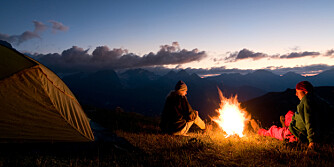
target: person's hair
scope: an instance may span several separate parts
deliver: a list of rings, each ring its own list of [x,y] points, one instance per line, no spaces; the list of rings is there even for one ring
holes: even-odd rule
[[[175,86],[175,91],[187,91],[187,86],[181,79],[180,82],[179,80]]]
[[[296,89],[308,92],[312,92],[314,88],[313,87],[313,86],[310,82],[306,81],[302,81],[298,83],[297,82]]]

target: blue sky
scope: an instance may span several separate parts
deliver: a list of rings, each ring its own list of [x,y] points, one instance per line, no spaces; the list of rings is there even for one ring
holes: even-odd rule
[[[91,1],[79,0],[67,1],[33,0],[29,1],[21,0],[13,0],[9,1],[1,1],[0,10],[0,38],[19,36],[26,31],[35,32],[34,21],[42,24],[48,28],[38,31],[37,36],[29,38],[18,44],[11,42],[16,49],[25,52],[46,54],[51,53],[60,53],[75,46],[87,50],[90,55],[98,46],[106,46],[111,50],[115,48],[125,49],[129,52],[139,56],[144,56],[151,52],[156,53],[160,50],[161,45],[172,45],[173,42],[177,42],[180,49],[205,51],[206,55],[193,61],[181,63],[166,64],[165,67],[194,68],[205,68],[218,67],[244,69],[250,69],[294,67],[317,65],[333,66],[334,30],[334,1],[286,0],[214,0],[210,1],[196,0],[171,0],[167,1],[157,0],[132,1],[126,0],[107,0]],[[294,52],[299,55],[291,59],[286,57]],[[54,23],[60,25],[59,29],[51,28]],[[244,49],[251,52],[245,52],[240,53]]]

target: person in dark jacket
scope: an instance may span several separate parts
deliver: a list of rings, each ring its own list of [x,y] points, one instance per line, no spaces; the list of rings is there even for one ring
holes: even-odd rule
[[[289,141],[296,141],[307,142],[309,143],[308,148],[310,149],[314,149],[315,145],[320,142],[322,135],[325,133],[326,129],[322,124],[326,115],[326,111],[325,107],[329,104],[313,93],[313,86],[310,82],[306,81],[301,81],[296,86],[296,96],[299,98],[300,102],[297,108],[297,112],[294,113],[290,110],[285,117],[285,126],[282,127],[272,126],[269,130],[261,129],[258,130],[258,134],[265,136],[270,136],[281,140],[284,139],[289,139]]]
[[[184,82],[180,80],[176,85],[174,91],[170,92],[168,96],[167,97],[161,117],[160,127],[163,132],[166,133],[176,135],[185,135],[193,124],[196,124],[199,128],[204,129],[205,129],[205,124],[201,118],[199,116],[197,111],[193,109],[192,108],[189,103],[186,96],[187,92],[187,86]]]

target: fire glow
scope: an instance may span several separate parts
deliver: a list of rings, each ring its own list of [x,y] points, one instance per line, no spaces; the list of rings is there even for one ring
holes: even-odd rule
[[[220,104],[220,108],[215,111],[219,114],[216,118],[211,119],[218,124],[221,129],[227,133],[227,137],[235,134],[241,137],[243,137],[243,133],[246,119],[246,111],[240,107],[240,103],[238,101],[236,96],[229,98],[224,97],[221,91],[219,90],[218,89],[221,102]]]

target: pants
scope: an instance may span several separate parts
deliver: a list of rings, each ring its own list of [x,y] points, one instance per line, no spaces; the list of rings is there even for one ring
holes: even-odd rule
[[[201,128],[201,129],[205,129],[205,124],[203,120],[197,115],[196,119],[193,121],[187,122],[184,128],[181,130],[177,132],[173,133],[173,135],[186,135],[186,134],[189,130],[192,125],[195,124]]]
[[[275,125],[272,126],[268,129],[270,130],[263,129],[259,129],[258,134],[264,136],[268,136],[281,140],[286,139],[290,142],[298,141],[297,140],[297,139],[289,130],[289,126],[292,119],[292,116],[295,114],[291,111],[287,111],[289,112],[285,115],[285,122],[284,122],[286,127],[278,127]]]

